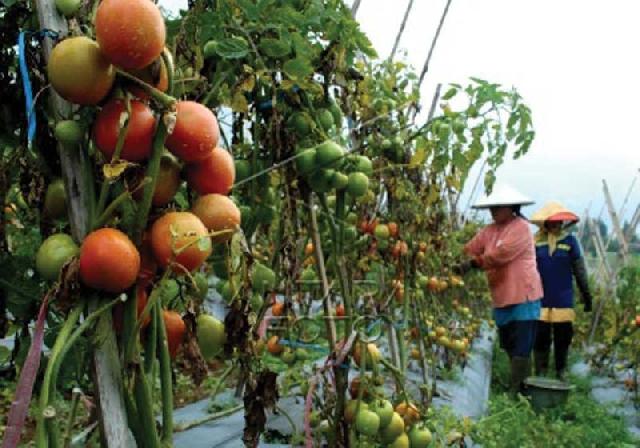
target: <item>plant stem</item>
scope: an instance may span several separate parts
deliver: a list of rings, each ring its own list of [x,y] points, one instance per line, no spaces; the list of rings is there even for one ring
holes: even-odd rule
[[[36,445],[39,447],[47,446],[47,438],[44,417],[44,411],[49,404],[49,398],[53,391],[51,388],[52,383],[55,384],[52,380],[54,373],[56,361],[59,357],[63,347],[72,331],[82,312],[83,306],[79,305],[72,310],[60,331],[52,349],[43,380],[41,393],[39,399],[39,410],[37,419],[36,436]]]
[[[208,422],[231,415],[243,409],[245,405],[241,404],[234,407],[215,413],[194,421],[187,423],[178,425],[175,430],[177,432],[181,432],[195,427],[200,426]]]
[[[144,229],[147,224],[148,218],[152,203],[153,194],[155,190],[165,142],[168,132],[163,116],[160,120],[154,137],[152,155],[148,162],[145,178],[149,180],[145,187],[142,201],[140,202],[134,232],[134,243],[140,243]]]
[[[175,65],[171,53],[165,48],[161,54],[162,59],[165,64],[167,72],[167,85],[168,85],[166,93],[172,96],[174,87],[175,75]]]
[[[144,366],[145,374],[154,378],[152,374],[157,355],[158,331],[158,315],[157,306],[154,306],[152,312],[152,316],[149,329],[147,334],[147,338],[145,348],[145,357]]]
[[[95,229],[99,227],[96,216],[100,216],[102,218],[108,196],[110,185],[110,179],[104,178],[102,182],[98,202],[95,210],[94,211],[94,222],[91,227]],[[111,158],[111,162],[119,159],[128,131],[130,120],[130,115],[128,110],[126,110],[127,116],[126,121],[119,131],[115,150]]]
[[[107,206],[98,218],[97,218],[93,227],[95,229],[99,228],[105,225],[120,205],[127,199],[131,197],[131,194],[128,190],[122,193]],[[107,183],[105,179],[104,185]]]
[[[163,108],[170,109],[174,107],[176,102],[175,98],[162,92],[154,87],[146,83],[138,78],[123,70],[116,69],[117,75],[130,81],[136,84],[141,88],[163,107]],[[167,67],[167,71],[169,72],[169,67]]]
[[[65,432],[65,436],[63,440],[63,448],[69,447],[71,442],[72,432],[76,417],[79,401],[81,393],[80,389],[76,387],[72,392],[72,398],[71,409],[69,417],[67,422],[67,426]]]
[[[211,394],[210,399],[212,401],[214,400],[218,393],[224,382],[232,372],[234,368],[234,364],[232,363],[223,373],[221,377],[218,380]]]
[[[172,381],[171,362],[168,348],[166,328],[161,313],[161,303],[156,303],[154,309],[155,318],[158,329],[158,340],[160,364],[161,392],[162,398],[162,415],[163,419],[162,432],[162,441],[167,444],[171,445],[173,437],[173,398]]]
[[[156,422],[154,416],[151,396],[148,381],[141,367],[138,363],[134,372],[135,378],[134,384],[137,409],[144,441],[146,446],[150,448],[160,448],[161,446],[156,427]]]

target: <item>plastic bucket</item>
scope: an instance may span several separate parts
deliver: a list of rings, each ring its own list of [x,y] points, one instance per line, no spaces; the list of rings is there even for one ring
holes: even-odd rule
[[[527,392],[530,397],[532,406],[536,411],[563,405],[566,403],[569,393],[574,387],[568,383],[551,378],[541,377],[529,377],[524,382],[527,387]]]

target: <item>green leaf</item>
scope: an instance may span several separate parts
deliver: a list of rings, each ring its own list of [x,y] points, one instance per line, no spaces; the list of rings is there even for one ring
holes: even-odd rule
[[[221,39],[218,43],[215,52],[221,57],[227,59],[237,59],[242,58],[248,55],[249,51],[249,46],[247,41],[243,37],[233,36],[235,37]]]
[[[409,168],[416,168],[422,165],[426,159],[426,148],[424,147],[419,147],[411,157],[409,165]]]
[[[314,70],[309,60],[305,58],[301,57],[296,57],[295,59],[291,59],[284,63],[283,67],[283,71],[291,78],[295,80],[304,78],[312,74]]]
[[[248,102],[244,94],[241,90],[237,90],[234,94],[230,105],[233,111],[241,113],[247,113],[249,107]]]
[[[291,51],[291,46],[289,42],[282,39],[278,39],[265,37],[261,39],[258,47],[260,51],[269,57],[276,58],[282,58],[288,55]]]
[[[11,353],[11,350],[4,346],[0,346],[0,365],[2,365],[9,361]]]
[[[200,251],[205,252],[210,250],[211,248],[211,239],[208,237],[202,237],[204,238],[199,238],[197,242],[197,247]]]
[[[442,99],[444,100],[448,100],[452,98],[458,93],[458,89],[454,87],[452,87],[443,95]]]

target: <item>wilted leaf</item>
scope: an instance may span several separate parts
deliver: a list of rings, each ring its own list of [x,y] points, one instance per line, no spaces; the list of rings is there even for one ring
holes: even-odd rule
[[[243,92],[239,90],[234,93],[231,103],[231,107],[234,112],[247,113],[249,106],[248,102]]]
[[[251,74],[246,74],[237,84],[236,88],[239,90],[243,92],[250,92],[254,89],[255,85],[255,75]]]
[[[106,180],[113,180],[119,177],[128,167],[134,165],[124,160],[119,160],[110,163],[103,166],[103,174]]]

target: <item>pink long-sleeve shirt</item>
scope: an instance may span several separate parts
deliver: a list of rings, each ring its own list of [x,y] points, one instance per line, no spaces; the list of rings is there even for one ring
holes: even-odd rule
[[[482,229],[464,248],[466,254],[473,257],[486,272],[492,296],[494,307],[500,308],[542,298],[543,292],[540,276],[537,270],[534,240],[533,235],[525,219],[517,217],[502,225],[492,224]]]

